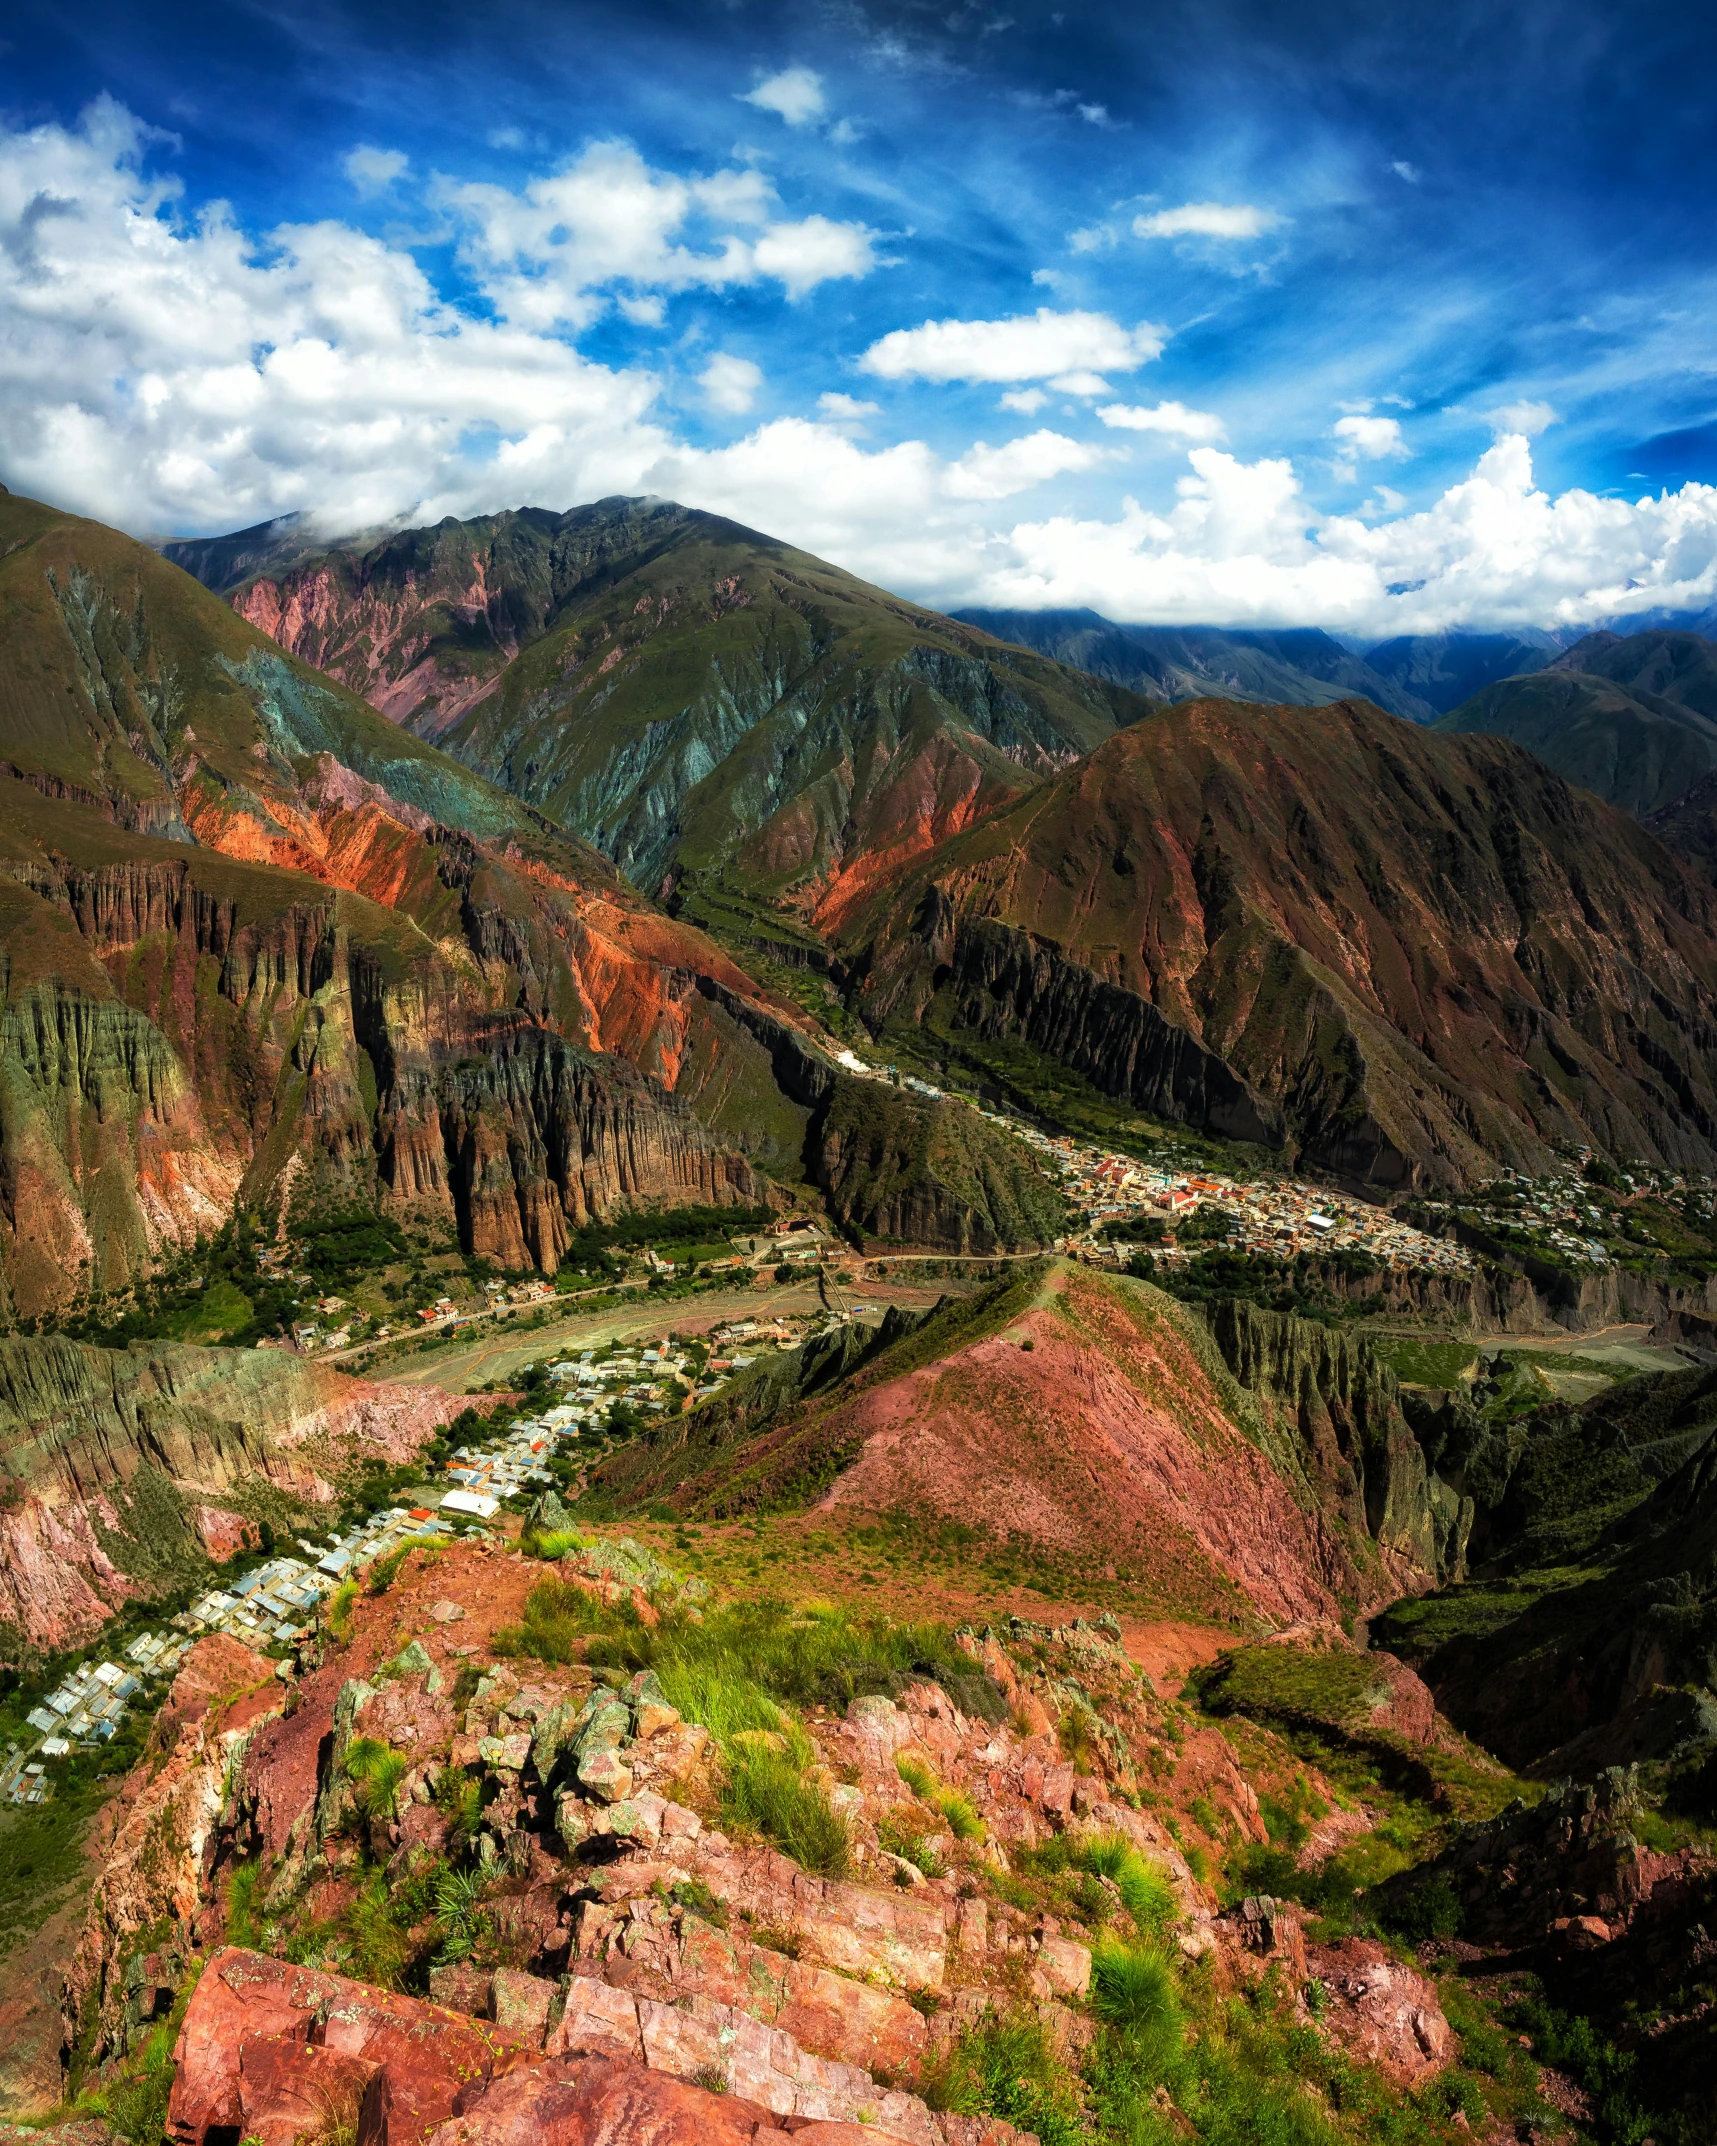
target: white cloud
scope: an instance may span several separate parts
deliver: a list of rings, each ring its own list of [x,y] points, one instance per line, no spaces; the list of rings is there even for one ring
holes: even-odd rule
[[[1515,432],[1528,438],[1536,436],[1558,421],[1557,413],[1548,402],[1525,400],[1489,412],[1491,421],[1500,436]]]
[[[999,397],[999,407],[1029,416],[1036,414],[1050,398],[1043,390],[1034,388],[1008,390]]]
[[[343,162],[343,168],[349,180],[359,191],[367,194],[385,189],[404,175],[409,168],[409,159],[402,151],[382,149],[362,144],[348,153]]]
[[[1402,435],[1399,420],[1355,412],[1338,419],[1332,430],[1347,456],[1357,455],[1368,459],[1407,458],[1411,452]]]
[[[311,511],[331,530],[369,526],[410,512],[430,516],[546,496],[572,500],[626,488],[664,436],[649,418],[657,387],[650,374],[595,365],[561,342],[443,305],[410,254],[336,222],[280,227],[257,247],[219,210],[190,221],[176,213],[177,182],[141,172],[144,131],[122,107],[101,99],[75,130],[48,126],[0,137],[0,315],[0,464],[10,484],[132,529],[227,529],[290,510]]]
[[[861,400],[841,392],[827,391],[818,396],[818,407],[828,421],[842,423],[859,423],[868,416],[879,414],[880,407],[875,401]]]
[[[1232,240],[1252,238],[1274,229],[1283,219],[1275,212],[1254,206],[1211,203],[1192,203],[1136,217],[1132,227],[1137,236],[1148,238],[1195,236]]]
[[[795,222],[771,220],[777,203],[771,182],[756,169],[731,168],[692,179],[650,168],[628,143],[601,141],[553,175],[532,178],[518,192],[490,182],[441,184],[441,200],[464,227],[462,254],[483,293],[509,321],[535,329],[585,325],[602,311],[612,287],[663,292],[724,288],[774,278],[797,298],[827,279],[864,275],[876,263],[866,227],[814,216]]]
[[[1105,105],[1093,102],[1077,104],[1076,109],[1079,117],[1087,123],[1102,128],[1111,128],[1114,124]]]
[[[1042,308],[1032,315],[989,321],[942,320],[891,332],[869,347],[859,361],[866,370],[888,379],[1003,382],[1052,377],[1082,370],[1131,370],[1161,354],[1165,331],[1144,322],[1129,331],[1106,314]]]
[[[1068,472],[1089,469],[1099,458],[1098,451],[1045,428],[994,449],[980,441],[946,471],[943,481],[948,494],[957,499],[990,500],[1006,497]]]
[[[764,384],[764,376],[760,367],[749,359],[728,353],[717,353],[698,376],[708,402],[715,410],[727,414],[743,414],[751,409]]]
[[[1412,185],[1419,185],[1422,180],[1422,172],[1408,160],[1395,160],[1391,165],[1391,170],[1405,182]]]
[[[1103,453],[1049,430],[943,457],[919,439],[876,448],[861,436],[867,403],[832,393],[814,419],[774,419],[723,448],[691,449],[668,434],[650,371],[593,364],[558,334],[442,301],[409,251],[332,220],[248,235],[223,211],[183,214],[175,180],[143,171],[144,128],[105,100],[76,127],[0,133],[0,472],[10,486],[137,531],[224,530],[302,509],[328,533],[534,503],[559,508],[614,493],[658,493],[734,515],[923,602],[1088,605],[1121,619],[1310,624],[1378,636],[1462,626],[1568,625],[1717,603],[1717,488],[1700,484],[1631,500],[1537,488],[1527,438],[1512,430],[1460,481],[1415,514],[1380,484],[1357,513],[1320,515],[1284,457],[1248,463],[1200,439],[1168,496],[1111,509],[1053,490],[1035,521],[1015,521],[990,503],[1033,485],[1091,476]],[[928,323],[893,361],[899,376],[996,379],[1019,401],[1071,368],[1134,365],[1157,346],[1100,315],[1047,314],[1017,323]],[[724,175],[727,229],[749,199],[767,231],[774,197],[741,174]],[[1184,439],[1206,414],[1159,403],[1141,429]],[[681,244],[699,207],[665,226],[664,252]],[[509,198],[534,217],[528,190]]]
[[[1717,599],[1717,487],[1689,483],[1676,493],[1627,503],[1574,489],[1553,499],[1534,487],[1528,441],[1514,434],[1485,452],[1473,474],[1419,513],[1370,524],[1353,514],[1320,519],[1308,509],[1286,459],[1245,464],[1212,448],[1194,449],[1173,509],[1158,514],[1129,499],[1117,521],[1058,519],[1016,526],[1007,536],[1012,562],[986,571],[964,600],[1005,605],[1089,606],[1124,621],[1308,624],[1379,635],[1442,630],[1453,626],[1584,625],[1603,618],[1664,608],[1701,609]]]
[[[821,117],[826,106],[819,73],[803,65],[793,65],[762,80],[740,100],[776,114],[792,127],[806,126]]]
[[[875,264],[870,233],[861,225],[835,222],[818,214],[797,223],[773,223],[758,239],[752,252],[757,274],[779,280],[792,298],[801,297],[825,280],[863,277]]]
[[[1112,227],[1105,224],[1079,228],[1068,234],[1067,242],[1069,251],[1075,255],[1090,254],[1113,247],[1116,242],[1116,235]]]
[[[1177,401],[1165,401],[1150,407],[1113,404],[1100,407],[1096,413],[1103,424],[1112,428],[1162,434],[1178,439],[1196,442],[1213,442],[1225,436],[1222,421],[1213,414],[1194,410]]]

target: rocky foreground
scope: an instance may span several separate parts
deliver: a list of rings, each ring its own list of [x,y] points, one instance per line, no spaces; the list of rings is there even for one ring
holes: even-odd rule
[[[127,1788],[64,2000],[66,2047],[91,2080],[123,2074],[164,2021],[177,2024],[167,2135],[181,2146],[283,2145],[307,2135],[377,2146],[473,2146],[543,2127],[562,2146],[806,2136],[821,2146],[892,2139],[916,2146],[1006,2146],[1021,2130],[950,2108],[938,2084],[963,2036],[1000,2015],[1027,2017],[1072,2077],[1093,2044],[1094,1959],[1131,1930],[1238,1990],[1270,1979],[1335,2056],[1370,2067],[1392,2092],[1427,2085],[1449,2064],[1455,2044],[1431,1981],[1367,1938],[1309,1947],[1299,1909],[1267,1898],[1220,1913],[1186,1812],[1241,1842],[1266,1840],[1258,1793],[1225,1737],[1162,1700],[1108,1632],[1082,1624],[967,1637],[964,1670],[804,1714],[808,1782],[839,1822],[840,1844],[795,1856],[728,1819],[724,1785],[782,1732],[713,1733],[669,1703],[655,1674],[522,1660],[505,1652],[543,1567],[486,1549],[453,1551],[360,1603],[354,1631],[287,1687],[267,1661],[222,1638],[198,1643],[180,1676],[154,1751]],[[590,1603],[650,1631],[677,1586],[645,1552],[598,1543],[569,1555],[565,1569]],[[1014,1872],[1092,1854],[1123,1878],[1090,1877],[1075,1914],[1030,1907]],[[1423,1687],[1396,1664],[1389,1706],[1410,1734],[1441,1734]],[[415,1926],[375,1936],[417,1885]],[[1371,1819],[1351,1811],[1333,1818],[1326,1847]],[[1140,1788],[1173,1780],[1173,1800],[1148,1807]]]

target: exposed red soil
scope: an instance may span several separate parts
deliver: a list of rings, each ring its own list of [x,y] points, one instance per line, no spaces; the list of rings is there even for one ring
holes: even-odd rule
[[[1247,1606],[1273,1623],[1335,1616],[1344,1556],[1320,1515],[1302,1509],[1264,1456],[1228,1419],[1210,1379],[1178,1325],[1140,1299],[1124,1298],[1071,1270],[1057,1278],[1053,1300],[1018,1317],[1004,1334],[977,1342],[932,1365],[863,1393],[830,1415],[823,1436],[859,1456],[837,1479],[819,1510],[926,1513],[1044,1546],[1062,1557],[1111,1559],[1114,1576],[1146,1575],[1165,1599],[1230,1617]]]

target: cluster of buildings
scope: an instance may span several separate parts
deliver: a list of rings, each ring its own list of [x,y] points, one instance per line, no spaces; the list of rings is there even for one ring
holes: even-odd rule
[[[1712,1179],[1640,1166],[1632,1171],[1617,1171],[1617,1185],[1602,1190],[1588,1181],[1580,1168],[1534,1177],[1506,1169],[1458,1207],[1446,1205],[1440,1212],[1461,1214],[1485,1227],[1525,1233],[1556,1259],[1599,1270],[1617,1264],[1612,1243],[1630,1206],[1645,1199],[1674,1200],[1684,1213],[1691,1209],[1697,1225],[1717,1220]],[[1590,1157],[1582,1151],[1576,1161],[1582,1165]]]
[[[190,1644],[190,1637],[144,1632],[124,1649],[125,1663],[91,1658],[67,1673],[58,1686],[29,1711],[25,1719],[39,1739],[27,1748],[12,1742],[0,1763],[0,1800],[14,1805],[36,1805],[51,1799],[55,1784],[47,1763],[67,1757],[76,1749],[92,1750],[113,1739],[138,1699],[148,1697],[147,1687],[172,1673]]]
[[[1064,1136],[1047,1134],[1000,1114],[984,1112],[991,1121],[1031,1146],[1058,1177],[1068,1198],[1087,1213],[1086,1225],[1058,1248],[1103,1262],[1122,1264],[1141,1247],[1170,1262],[1194,1256],[1204,1245],[1165,1243],[1155,1228],[1130,1242],[1120,1226],[1133,1219],[1174,1227],[1200,1209],[1214,1209],[1228,1221],[1226,1241],[1235,1248],[1286,1260],[1303,1253],[1363,1250],[1387,1266],[1454,1273],[1471,1271],[1475,1260],[1465,1248],[1401,1222],[1369,1203],[1288,1179],[1239,1180],[1222,1174],[1155,1165]]]
[[[210,1632],[223,1632],[255,1648],[291,1643],[309,1630],[317,1605],[334,1583],[326,1574],[294,1557],[277,1557],[219,1588],[206,1591],[169,1621],[189,1639]],[[312,1559],[321,1556],[314,1546],[305,1542],[300,1545]]]

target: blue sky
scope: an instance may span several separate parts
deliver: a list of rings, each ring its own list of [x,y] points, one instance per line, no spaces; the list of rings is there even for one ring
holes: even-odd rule
[[[208,530],[306,509],[333,529],[622,490],[666,491],[735,513],[927,601],[1091,602],[1118,616],[1325,624],[1358,635],[1459,623],[1568,623],[1717,596],[1710,83],[1717,36],[1709,11],[1647,6],[814,7],[118,7],[13,7],[0,68],[0,476],[141,532]]]

